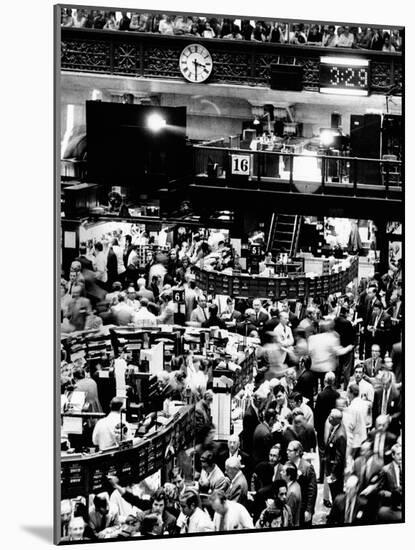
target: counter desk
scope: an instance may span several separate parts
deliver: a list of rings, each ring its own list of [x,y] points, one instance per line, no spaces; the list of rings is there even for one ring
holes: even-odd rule
[[[177,450],[188,448],[194,445],[195,423],[194,406],[184,405],[175,415],[168,424],[160,428],[156,432],[146,436],[128,447],[113,448],[91,454],[61,454],[61,499],[74,498],[78,496],[86,497],[90,494],[96,494],[109,489],[109,485],[106,476],[115,475],[119,478],[121,486],[130,483],[137,483],[159,470],[167,467],[171,458],[166,458],[166,450],[171,445]]]
[[[198,287],[208,294],[218,295],[219,294],[242,298],[254,297],[265,299],[294,299],[306,304],[309,298],[317,299],[338,292],[344,292],[348,284],[358,277],[358,257],[353,257],[349,267],[343,269],[338,272],[325,275],[307,276],[306,274],[292,275],[285,277],[264,277],[256,275],[245,274],[231,275],[212,270],[207,270],[194,266],[193,269]]]

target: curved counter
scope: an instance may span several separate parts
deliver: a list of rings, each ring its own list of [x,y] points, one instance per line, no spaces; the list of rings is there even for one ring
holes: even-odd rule
[[[166,453],[167,448],[171,443],[175,449],[183,449],[194,445],[195,425],[194,406],[183,406],[168,424],[149,436],[145,436],[137,443],[127,448],[113,448],[93,454],[63,454],[61,458],[61,499],[71,498],[99,493],[108,489],[107,474],[116,475],[120,480],[121,486],[132,482],[137,483],[149,476],[168,464]]]
[[[193,267],[197,284],[202,290],[210,294],[220,294],[238,297],[249,297],[286,299],[297,299],[305,303],[311,298],[317,298],[338,292],[344,292],[348,284],[358,276],[358,257],[354,256],[349,267],[345,268],[336,273],[311,277],[304,275],[291,275],[287,277],[274,277],[270,278],[257,275],[242,274],[234,275],[226,274],[212,270],[207,271],[198,267]]]

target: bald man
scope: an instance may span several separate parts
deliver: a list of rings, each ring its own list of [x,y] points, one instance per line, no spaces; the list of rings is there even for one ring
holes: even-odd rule
[[[226,492],[227,499],[245,505],[247,500],[248,490],[248,485],[247,480],[242,471],[242,466],[239,457],[235,456],[232,456],[225,461],[225,472],[230,481],[230,485]]]

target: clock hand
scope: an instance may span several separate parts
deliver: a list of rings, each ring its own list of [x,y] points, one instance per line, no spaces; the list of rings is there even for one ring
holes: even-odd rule
[[[196,59],[194,59],[193,62],[195,66],[195,80],[197,80],[197,71],[198,61],[197,63]]]

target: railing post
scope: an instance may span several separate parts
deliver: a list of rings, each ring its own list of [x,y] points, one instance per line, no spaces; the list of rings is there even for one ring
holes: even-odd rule
[[[289,165],[290,173],[289,182],[290,192],[293,192],[294,187],[293,182],[293,166],[294,158],[293,154],[290,154],[289,161]]]
[[[325,189],[325,185],[326,175],[327,165],[326,161],[327,161],[325,154],[322,158],[321,175],[322,173],[321,182],[321,194],[324,194]]]
[[[258,187],[261,180],[261,175],[262,161],[263,155],[257,152],[255,153],[254,152],[254,159],[256,153],[257,157],[257,181]]]
[[[385,191],[385,198],[388,198],[389,194],[389,181],[390,169],[390,165],[389,160],[386,164],[386,172]],[[381,170],[382,172],[382,167]]]
[[[357,195],[357,162],[356,158],[353,158],[352,162],[353,170],[352,169],[353,177],[353,194],[355,198]]]

